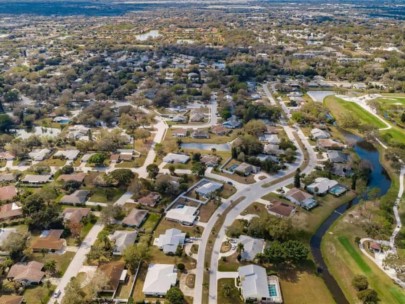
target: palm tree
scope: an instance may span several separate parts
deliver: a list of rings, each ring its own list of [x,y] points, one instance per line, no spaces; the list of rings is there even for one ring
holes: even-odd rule
[[[242,243],[238,243],[237,246],[237,253],[240,254],[244,251],[244,245]]]

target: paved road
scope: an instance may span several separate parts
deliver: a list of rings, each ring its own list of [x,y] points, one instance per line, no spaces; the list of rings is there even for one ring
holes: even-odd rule
[[[244,199],[229,211],[215,241],[213,251],[211,258],[211,263],[209,283],[209,304],[217,304],[217,296],[218,264],[220,249],[222,242],[225,237],[226,227],[232,224],[235,218],[245,209],[251,204],[266,194],[277,189],[288,185],[293,182],[293,177],[267,188],[262,187],[263,185],[287,175],[295,171],[304,161],[303,157],[304,153],[298,145],[299,154],[295,163],[290,165],[286,171],[282,172],[249,186],[238,192],[228,199],[223,202],[211,217],[204,230],[201,241],[198,253],[195,288],[194,304],[198,304],[202,303],[203,280],[205,268],[205,254],[209,237],[218,218],[228,207],[232,202],[244,197]],[[296,132],[303,143],[309,155],[309,164],[302,172],[308,174],[316,167],[317,159],[315,152],[307,139],[299,128]],[[283,123],[284,128],[289,138],[294,140],[294,130]],[[269,91],[264,90],[269,100],[274,99]]]
[[[58,300],[61,303],[64,293],[65,288],[72,278],[77,276],[85,261],[92,245],[93,245],[96,240],[98,235],[104,227],[101,223],[96,223],[93,227],[89,232],[77,251],[74,257],[60,281],[57,287],[57,289],[61,290],[61,294]],[[53,304],[55,300],[51,298],[47,304]]]

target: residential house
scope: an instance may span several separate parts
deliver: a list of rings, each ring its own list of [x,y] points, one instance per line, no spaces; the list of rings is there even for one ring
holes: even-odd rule
[[[214,167],[218,166],[219,163],[221,159],[218,156],[214,155],[202,155],[200,161],[202,163],[206,165],[206,167]]]
[[[196,110],[195,109],[190,112],[190,122],[201,122],[203,121],[205,117],[204,113],[200,112],[202,111]]]
[[[161,195],[159,193],[155,192],[150,192],[149,194],[140,198],[137,202],[142,205],[154,208],[160,200],[161,199]]]
[[[80,223],[83,219],[89,215],[91,210],[90,208],[67,208],[63,210],[63,216],[64,222],[76,223]]]
[[[279,129],[276,127],[268,125],[266,125],[266,129],[265,134],[277,134],[279,133]]]
[[[348,154],[344,153],[340,151],[332,150],[328,150],[327,153],[328,159],[333,163],[345,163],[347,162],[349,158]]]
[[[175,116],[172,119],[173,122],[177,122],[186,123],[187,121],[187,117],[183,115],[179,114]]]
[[[238,244],[239,243],[243,245],[243,249],[240,254],[241,254],[241,260],[248,261],[253,261],[255,258],[257,254],[262,253],[265,247],[265,243],[264,239],[253,238],[249,236],[244,235],[240,235],[238,240]]]
[[[286,153],[278,147],[280,146],[276,144],[266,144],[265,146],[264,144],[263,151],[264,153],[272,155],[280,155]]]
[[[308,210],[309,210],[317,206],[317,202],[315,200],[312,195],[308,194],[308,193],[297,188],[291,188],[285,195],[286,198],[292,202]]]
[[[122,220],[122,224],[126,226],[135,227],[139,228],[145,220],[148,214],[148,211],[135,208],[133,208],[127,216]]]
[[[0,206],[0,222],[2,221],[13,220],[22,217],[23,214],[22,209],[17,203],[13,202],[14,203],[11,203],[3,205]]]
[[[166,230],[164,234],[159,235],[159,237],[154,240],[154,245],[155,245],[166,254],[175,254],[177,249],[179,246],[183,247],[185,242],[186,237],[186,233],[183,233],[181,230],[173,228],[171,229]]]
[[[198,208],[190,206],[178,206],[174,208],[169,210],[166,214],[166,218],[167,220],[181,223],[181,224],[190,226],[193,225],[196,220],[198,213]]]
[[[117,290],[120,284],[126,281],[127,274],[127,270],[125,268],[125,262],[121,261],[113,261],[99,266],[98,269],[100,272],[104,273],[105,277],[109,279],[108,280],[107,284],[98,292],[109,293],[115,293]]]
[[[6,186],[0,187],[0,201],[7,201],[11,200],[16,197],[18,193],[17,188],[13,185],[10,185]]]
[[[145,296],[151,296],[158,297],[165,296],[167,292],[171,287],[176,285],[177,279],[177,271],[174,265],[166,264],[151,264],[149,266],[142,290]]]
[[[198,195],[203,196],[201,197],[209,198],[216,192],[222,189],[224,184],[211,181],[208,182],[198,187],[195,191]]]
[[[87,199],[90,194],[90,191],[86,190],[76,190],[76,191],[69,195],[65,195],[61,198],[60,203],[64,204],[79,205],[85,204],[85,203]]]
[[[72,149],[70,150],[60,150],[56,152],[53,156],[55,158],[63,158],[72,161],[76,159],[80,153],[80,151],[76,149]]]
[[[88,161],[95,153],[87,153],[81,158],[81,162],[83,163],[87,163]]]
[[[187,129],[175,129],[172,131],[172,135],[175,137],[177,137],[182,138],[187,137]]]
[[[210,136],[208,132],[208,131],[203,130],[199,129],[198,129],[194,131],[193,131],[191,135],[192,138],[201,139],[208,139]]]
[[[241,121],[236,118],[236,116],[233,116],[226,121],[223,124],[224,127],[230,129],[235,129],[241,127],[242,124]]]
[[[261,168],[247,163],[242,162],[244,163],[239,164],[235,169],[234,172],[241,175],[247,176],[251,174],[255,174],[259,172]]]
[[[339,184],[338,183],[337,181],[322,177],[317,177],[314,182],[306,187],[307,191],[313,194],[321,195],[325,195],[330,189]]]
[[[316,128],[315,128],[311,130],[311,137],[316,140],[321,139],[326,139],[330,138],[330,133],[326,131]]]
[[[15,182],[17,178],[15,174],[13,173],[4,173],[0,174],[0,183],[2,183]]]
[[[259,137],[259,140],[266,143],[275,145],[279,145],[281,141],[280,140],[278,136],[279,135],[273,134],[263,134],[263,135]]]
[[[135,243],[138,233],[137,231],[131,231],[117,230],[111,235],[109,235],[109,239],[113,242],[114,242],[114,246],[113,255],[122,255],[125,249],[131,245]]]
[[[338,163],[334,163],[333,166],[332,173],[335,175],[343,177],[348,177],[352,176],[353,172],[352,168],[350,164]]]
[[[216,125],[211,127],[211,132],[219,136],[224,136],[232,132],[231,130],[227,128],[222,125]]]
[[[345,148],[345,145],[332,139],[319,139],[317,142],[317,146],[319,149],[326,150],[341,150]]]
[[[16,228],[0,228],[0,255],[7,255],[8,253],[3,251],[3,252],[1,251],[2,247],[9,236],[13,234],[17,234],[19,235]]]
[[[86,176],[86,174],[84,173],[75,173],[71,174],[63,174],[59,176],[57,180],[59,181],[68,182],[74,181],[79,183],[82,184]]]
[[[238,268],[239,280],[243,299],[247,302],[255,302],[264,304],[277,303],[282,303],[282,299],[279,285],[277,280],[272,277],[268,277],[267,273],[265,268],[257,265],[246,265]],[[270,288],[270,284],[271,285],[275,286]]]
[[[35,175],[27,174],[21,179],[21,183],[26,184],[32,186],[36,186],[44,184],[50,182],[50,181],[52,177],[51,175]]]
[[[50,154],[51,150],[45,148],[43,149],[36,149],[27,154],[32,160],[37,161],[42,161]]]
[[[266,207],[269,213],[278,217],[288,217],[294,214],[296,209],[292,206],[286,203],[278,201],[276,201]]]
[[[0,152],[0,160],[10,161],[15,159],[15,156],[9,152],[5,151],[1,151],[3,152]]]
[[[12,281],[16,281],[21,283],[27,286],[40,284],[46,273],[42,271],[44,264],[34,261],[32,261],[25,264],[21,263],[14,264],[10,269],[7,275],[7,279]]]
[[[24,300],[23,296],[13,295],[3,295],[1,296],[0,297],[0,304],[22,304]]]
[[[164,162],[169,163],[183,163],[183,164],[188,162],[190,158],[188,155],[171,153],[168,153],[163,159]]]
[[[54,252],[61,251],[65,246],[66,241],[63,239],[61,239],[61,235],[63,234],[63,230],[58,230],[55,229],[51,230],[44,230],[39,238],[36,239],[32,241],[31,247],[34,253],[35,252]]]

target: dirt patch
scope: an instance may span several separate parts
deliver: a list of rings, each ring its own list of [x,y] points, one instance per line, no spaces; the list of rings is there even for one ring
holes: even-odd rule
[[[220,253],[225,253],[230,251],[232,247],[231,243],[227,241],[225,242],[223,242],[221,246]]]
[[[186,286],[190,288],[194,288],[195,284],[195,276],[196,278],[195,274],[188,274],[186,278]]]

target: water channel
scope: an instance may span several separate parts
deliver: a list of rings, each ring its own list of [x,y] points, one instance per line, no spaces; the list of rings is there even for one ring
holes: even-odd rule
[[[321,242],[323,237],[335,221],[347,210],[360,202],[361,198],[357,197],[352,201],[337,208],[321,225],[312,237],[310,243],[311,251],[318,266],[318,270],[321,274],[327,286],[335,300],[339,304],[344,304],[349,303],[340,287],[334,278],[329,272],[326,264],[322,256],[321,249]],[[385,195],[391,186],[391,182],[385,170],[382,166],[379,160],[379,151],[369,143],[365,141],[361,138],[353,134],[342,131],[342,133],[345,137],[347,142],[361,159],[369,164],[371,168],[371,172],[367,186],[368,189],[376,188],[379,189],[379,195],[381,196]]]

